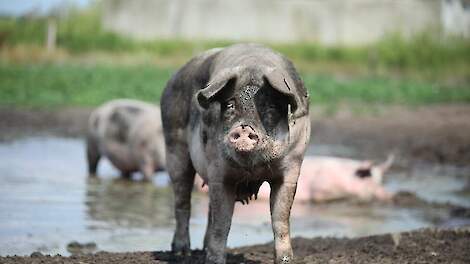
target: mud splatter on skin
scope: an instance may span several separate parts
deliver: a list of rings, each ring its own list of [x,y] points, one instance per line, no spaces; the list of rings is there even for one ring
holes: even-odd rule
[[[289,131],[287,119],[287,109],[286,105],[283,101],[284,98],[279,94],[274,92],[272,88],[266,87],[261,89],[258,87],[248,86],[243,89],[239,100],[233,100],[238,107],[228,108],[226,107],[222,108],[223,128],[224,134],[228,134],[230,130],[237,126],[242,124],[250,126],[260,137],[256,149],[249,156],[244,157],[234,153],[233,149],[225,144],[220,144],[225,147],[221,151],[225,159],[231,162],[233,167],[244,167],[253,168],[257,166],[266,166],[283,155],[286,147]],[[226,105],[232,105],[232,100],[230,99]]]

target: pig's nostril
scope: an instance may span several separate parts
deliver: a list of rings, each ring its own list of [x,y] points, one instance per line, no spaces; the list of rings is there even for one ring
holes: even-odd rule
[[[250,133],[248,137],[252,140],[258,140],[258,136],[256,134],[252,134]]]
[[[240,135],[239,133],[236,133],[232,134],[232,136],[233,139],[237,139],[241,136]]]

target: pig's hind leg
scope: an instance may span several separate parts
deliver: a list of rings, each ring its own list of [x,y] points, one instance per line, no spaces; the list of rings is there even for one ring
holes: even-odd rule
[[[188,255],[190,251],[189,224],[191,205],[191,193],[193,188],[195,173],[195,171],[190,158],[187,146],[180,144],[174,144],[172,145],[168,144],[167,151],[167,165],[173,188],[174,194],[176,228],[172,243],[172,251],[178,254]]]
[[[88,172],[90,177],[96,177],[96,173],[99,160],[100,160],[101,156],[99,152],[98,143],[96,139],[92,136],[91,135],[87,137],[86,145],[87,147],[87,152]]]

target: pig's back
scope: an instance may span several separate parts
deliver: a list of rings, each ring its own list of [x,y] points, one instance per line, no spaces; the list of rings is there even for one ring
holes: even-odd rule
[[[100,139],[100,141],[107,141],[109,140],[118,142],[124,145],[128,140],[128,135],[138,117],[144,113],[153,109],[153,105],[135,100],[127,99],[117,99],[119,100],[114,100],[107,103],[98,108],[92,115],[90,119],[90,125]]]

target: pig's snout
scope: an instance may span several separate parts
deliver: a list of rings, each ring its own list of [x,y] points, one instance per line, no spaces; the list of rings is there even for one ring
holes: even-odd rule
[[[247,125],[242,125],[233,129],[229,132],[228,139],[230,145],[238,152],[249,152],[253,150],[256,146],[258,144],[259,138],[253,128]]]

